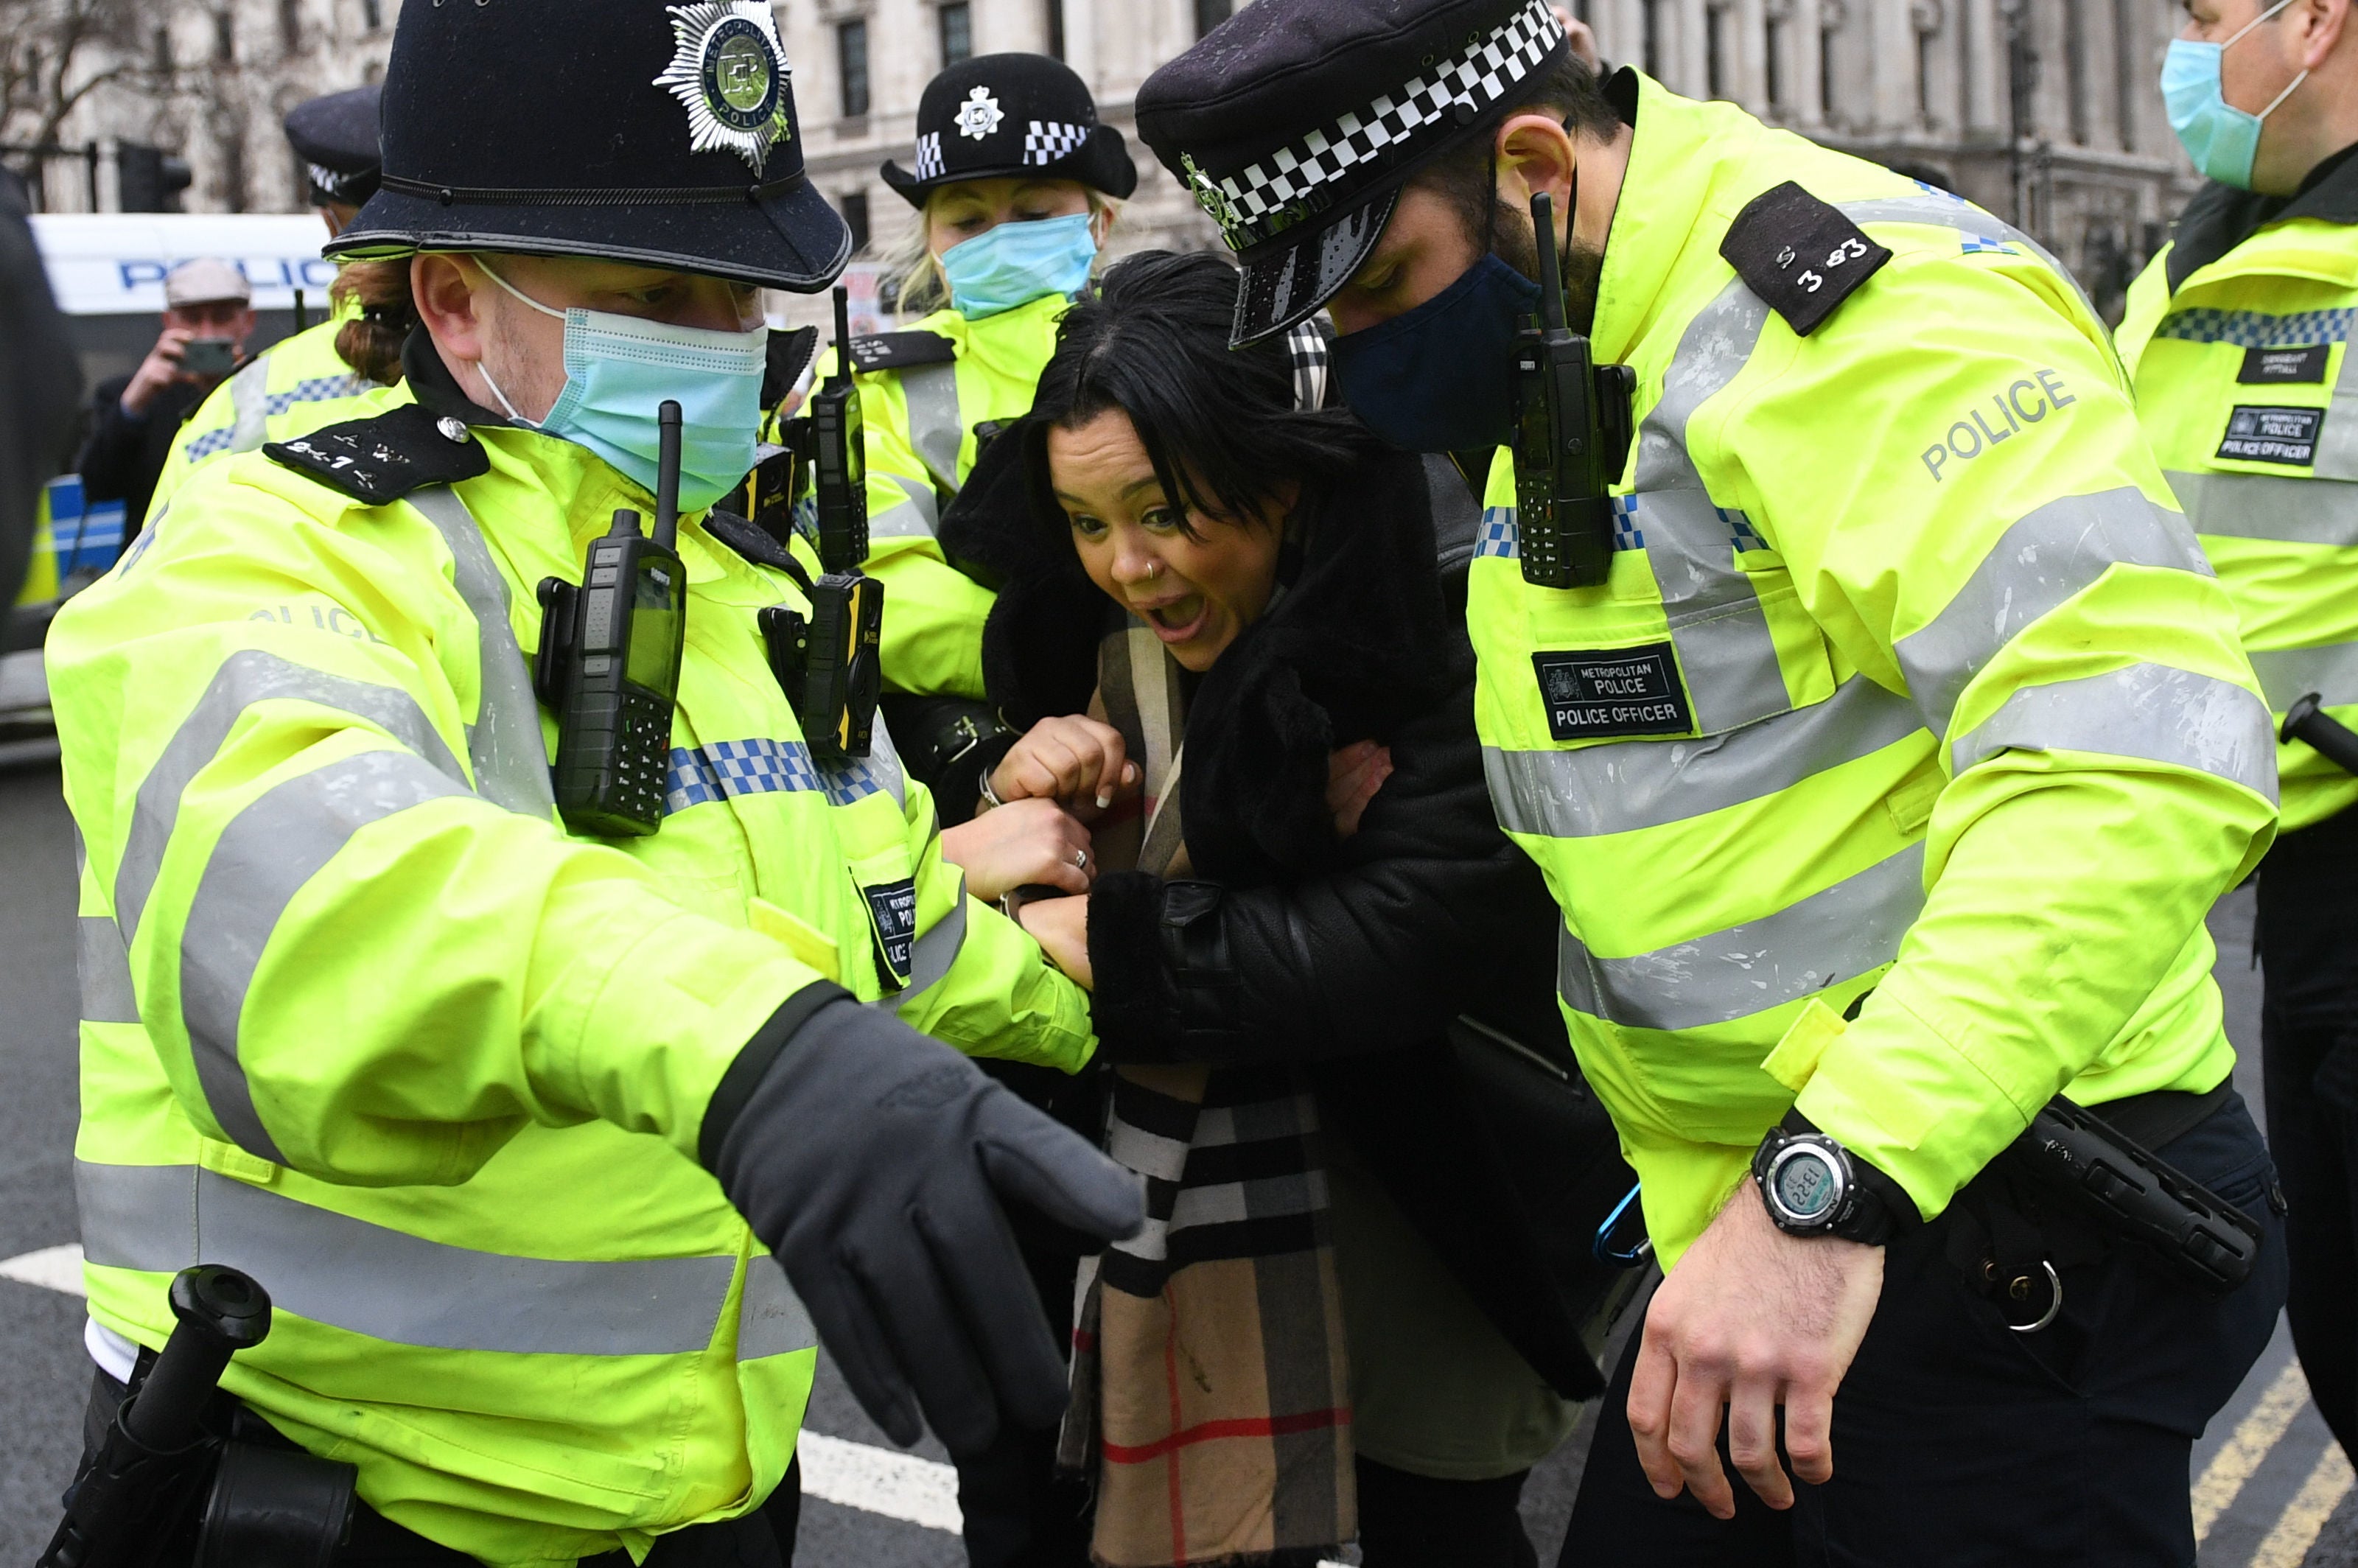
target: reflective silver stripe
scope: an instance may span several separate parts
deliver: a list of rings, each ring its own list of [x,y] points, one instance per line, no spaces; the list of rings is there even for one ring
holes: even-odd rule
[[[1679,1031],[1734,1021],[1814,993],[1838,979],[1858,975],[1896,958],[1903,936],[1922,908],[1922,845],[1919,843],[1835,885],[1759,919],[1630,957],[1597,957],[1569,930],[1559,936],[1559,984],[1562,996],[1574,1011],[1628,1027]]]
[[[268,359],[266,355],[253,362],[233,377],[230,385],[233,412],[228,451],[236,452],[257,450],[266,438]]]
[[[2339,643],[2296,649],[2246,651],[2272,710],[2281,714],[2302,696],[2315,692],[2329,708],[2358,702],[2358,643]]]
[[[741,1303],[737,1358],[741,1362],[817,1348],[817,1336],[807,1311],[773,1257],[758,1252],[748,1260]]]
[[[2019,518],[1991,547],[1971,577],[1931,623],[1898,640],[1894,651],[1920,709],[1935,734],[1944,737],[1959,700],[1974,676],[1990,662],[2015,634],[2096,582],[2115,564],[2169,568],[2212,575],[2184,517],[2151,503],[2133,486],[2092,494],[2059,498]]]
[[[277,784],[240,810],[220,835],[192,898],[181,938],[180,1006],[197,1073],[214,1119],[240,1148],[278,1164],[287,1162],[259,1118],[240,1057],[240,1021],[256,967],[287,904],[362,827],[425,802],[470,793],[416,756],[401,752],[372,751],[347,757]]]
[[[2275,801],[2277,795],[2274,726],[2263,700],[2239,686],[2218,678],[2154,664],[2139,664],[2096,676],[2018,689],[1988,719],[1952,745],[1953,770],[1958,774],[2006,750],[2066,750],[2146,760],[2216,774]]]
[[[2337,481],[2257,474],[2169,471],[2166,475],[2196,534],[2319,546],[2358,546],[2358,486]]]
[[[1924,730],[1913,704],[1862,676],[1854,676],[1826,701],[1703,740],[1631,741],[1566,751],[1512,752],[1485,748],[1485,768],[1499,824],[1508,832],[1575,838],[1620,833],[1681,821],[1777,794],[1813,775],[1874,753]]]
[[[555,810],[547,752],[541,730],[540,713],[525,661],[509,620],[509,589],[492,560],[481,529],[453,489],[435,485],[405,498],[437,527],[454,560],[454,585],[477,622],[479,640],[479,713],[467,736],[476,790],[495,804],[515,812],[553,820]]]
[[[922,487],[904,475],[889,475],[907,494],[910,499],[869,520],[871,539],[907,537],[932,538],[936,533],[936,498],[930,487]]]
[[[1672,642],[1694,704],[1698,731],[1708,735],[1791,709],[1792,706],[1763,610],[1750,578],[1735,566],[1729,529],[1710,498],[1686,449],[1686,426],[1700,406],[1736,379],[1756,345],[1768,308],[1739,281],[1732,282],[1690,322],[1667,372],[1662,395],[1644,419],[1639,436],[1635,484],[1650,561],[1661,591]]]
[[[968,903],[961,871],[956,903],[939,921],[914,939],[911,960],[909,984],[900,991],[882,999],[875,1006],[893,1011],[925,993],[946,976],[961,950],[968,928]]]
[[[1841,211],[1856,223],[1905,222],[1942,227],[1979,237],[1998,239],[2019,247],[2036,256],[2077,293],[2092,317],[2101,321],[2103,317],[2071,272],[2036,240],[2008,223],[1959,198],[1928,191],[1920,196],[1884,199],[1839,204]]]
[[[602,1356],[697,1354],[709,1348],[737,1264],[726,1255],[588,1262],[518,1257],[443,1244],[308,1204],[194,1166],[128,1166],[76,1162],[76,1182],[86,1259],[100,1266],[169,1273],[200,1260],[238,1268],[264,1284],[277,1310],[351,1332],[402,1345],[459,1350]]]
[[[257,648],[231,654],[140,784],[114,889],[114,907],[126,946],[133,940],[176,823],[180,799],[196,774],[216,756],[239,717],[252,705],[273,699],[302,700],[334,709],[382,730],[457,781],[464,782],[463,771],[413,697],[400,688],[375,685],[308,667]]]
[[[2319,479],[2336,481],[2358,480],[2358,355],[2347,346],[2345,334],[2345,348],[2336,384],[2319,438],[2312,472]]]
[[[955,493],[962,482],[957,464],[964,436],[956,379],[957,364],[953,362],[912,368],[900,373],[908,416],[910,443],[945,492]]]
[[[125,945],[114,921],[105,916],[79,916],[77,966],[81,997],[81,1016],[83,1022],[101,1023],[140,1023]]]

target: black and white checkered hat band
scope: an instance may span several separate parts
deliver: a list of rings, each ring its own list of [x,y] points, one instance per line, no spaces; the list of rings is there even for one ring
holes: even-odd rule
[[[1498,103],[1531,73],[1565,36],[1546,0],[1532,0],[1486,38],[1376,100],[1366,111],[1346,114],[1335,124],[1262,157],[1238,173],[1217,180],[1188,165],[1193,195],[1221,228],[1228,246],[1237,252],[1265,241],[1322,211],[1324,189],[1368,165],[1380,170]]]
[[[1033,120],[1028,122],[1022,157],[1026,165],[1047,166],[1072,154],[1087,142],[1092,127],[1081,124]]]
[[[913,160],[914,177],[921,181],[940,178],[945,172],[939,133],[925,133],[916,138]]]
[[[1298,323],[1287,332],[1286,344],[1292,362],[1295,390],[1296,410],[1315,410],[1325,406],[1328,372],[1329,351],[1326,339],[1314,318]]]

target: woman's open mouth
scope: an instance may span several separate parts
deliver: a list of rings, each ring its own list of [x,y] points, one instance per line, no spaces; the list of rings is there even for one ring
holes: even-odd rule
[[[1208,600],[1201,594],[1190,594],[1139,611],[1166,644],[1188,642],[1200,634],[1209,618],[1210,607]]]

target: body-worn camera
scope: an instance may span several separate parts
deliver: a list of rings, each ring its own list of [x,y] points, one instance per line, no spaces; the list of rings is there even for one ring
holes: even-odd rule
[[[1512,447],[1521,576],[1535,586],[1560,588],[1599,586],[1608,578],[1615,522],[1609,487],[1620,475],[1630,444],[1634,374],[1627,365],[1594,365],[1589,340],[1568,330],[1549,194],[1531,199],[1542,292],[1541,315],[1527,318],[1516,347],[1517,417]]]
[[[579,587],[551,576],[538,586],[544,621],[533,671],[535,693],[559,718],[552,793],[568,828],[602,837],[637,837],[656,833],[664,817],[672,733],[686,623],[687,577],[676,549],[680,406],[665,401],[659,414],[661,439],[654,536],[642,534],[637,512],[618,508],[608,534],[590,543]]]
[[[847,294],[839,287],[835,294],[836,370],[810,398],[807,415],[787,423],[786,444],[808,477],[808,494],[814,507],[822,574],[807,589],[811,609],[807,616],[781,605],[763,610],[759,617],[772,671],[795,708],[806,741],[822,756],[864,758],[871,749],[876,705],[882,690],[880,643],[884,585],[860,571],[869,547],[860,395],[850,372]]]

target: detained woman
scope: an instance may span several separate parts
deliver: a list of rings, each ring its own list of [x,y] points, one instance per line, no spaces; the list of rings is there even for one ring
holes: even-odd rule
[[[1568,1107],[1585,1136],[1527,1135],[1531,1103],[1492,1091],[1520,1072],[1575,1100],[1552,1000],[1554,912],[1536,871],[1493,823],[1472,719],[1472,654],[1439,566],[1422,462],[1380,448],[1347,412],[1322,408],[1323,346],[1314,330],[1229,351],[1234,272],[1216,256],[1151,254],[1125,260],[1067,314],[1030,418],[990,452],[944,526],[947,546],[1000,579],[982,654],[992,699],[1027,730],[979,784],[983,816],[1047,800],[1088,821],[1104,867],[1089,893],[1022,902],[1017,914],[1057,963],[1095,989],[1094,1017],[1110,1076],[1109,1151],[1148,1180],[1148,1231],[1085,1266],[1075,1390],[1059,1458],[1096,1477],[1095,1555],[1108,1564],[1311,1561],[1357,1535],[1369,1564],[1532,1563],[1516,1504],[1528,1468],[1559,1444],[1598,1378],[1581,1340],[1600,1291],[1574,1212],[1628,1184],[1592,1108]]]

